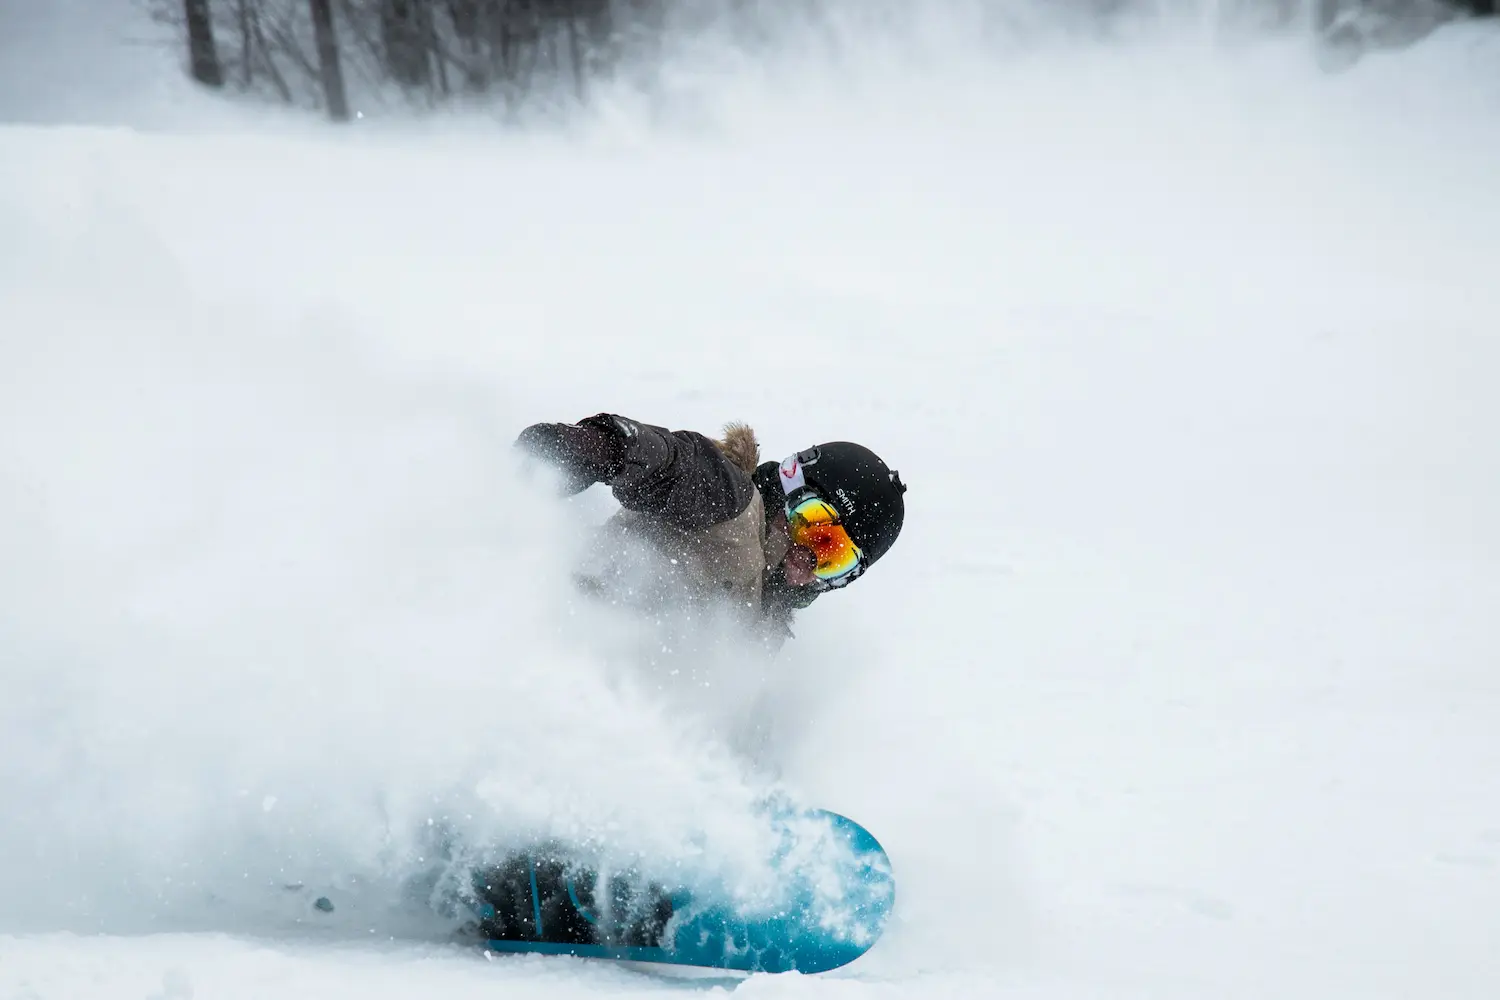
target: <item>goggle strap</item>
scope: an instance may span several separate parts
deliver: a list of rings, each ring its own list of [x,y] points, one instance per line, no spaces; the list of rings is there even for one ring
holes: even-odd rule
[[[799,490],[806,488],[807,484],[805,478],[804,470],[800,455],[792,455],[783,460],[779,469],[779,478],[784,494],[789,498]]]

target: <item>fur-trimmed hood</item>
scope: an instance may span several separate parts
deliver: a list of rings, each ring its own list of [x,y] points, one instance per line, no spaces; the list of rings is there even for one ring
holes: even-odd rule
[[[749,425],[741,422],[731,422],[724,427],[723,437],[714,442],[733,464],[747,475],[753,477],[760,463],[760,447],[754,431]]]

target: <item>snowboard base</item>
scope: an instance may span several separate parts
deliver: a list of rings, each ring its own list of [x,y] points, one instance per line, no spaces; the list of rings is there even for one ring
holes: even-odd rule
[[[558,845],[541,845],[474,874],[475,909],[484,946],[494,952],[559,955],[755,972],[822,972],[847,964],[864,954],[879,938],[894,902],[894,883],[887,854],[871,834],[849,818],[819,809],[777,819],[784,841],[774,865],[784,879],[774,903],[753,905],[733,901],[728,892],[664,885],[631,871],[602,873],[579,861]]]

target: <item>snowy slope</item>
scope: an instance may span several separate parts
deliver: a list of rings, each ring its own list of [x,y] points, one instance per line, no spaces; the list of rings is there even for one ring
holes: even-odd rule
[[[720,78],[648,126],[633,99],[566,134],[504,135],[475,125],[291,135],[10,125],[0,130],[0,789],[0,995],[23,997],[663,996],[723,988],[748,997],[1491,997],[1500,986],[1500,627],[1500,475],[1492,388],[1500,371],[1500,85],[1494,36],[1465,27],[1328,78],[1292,43],[1216,52],[1182,41],[1059,50],[996,65],[956,48],[940,63],[784,67],[774,84]],[[840,436],[877,447],[912,486],[902,543],[857,587],[822,601],[768,674],[731,655],[679,676],[630,673],[611,655],[630,628],[570,606],[562,579],[577,531],[609,508],[605,495],[557,506],[514,476],[507,444],[524,423],[606,410],[688,428],[752,420],[770,457]],[[727,867],[752,850],[749,802],[775,782],[869,825],[893,855],[901,893],[896,923],[867,958],[830,976],[693,981],[571,960],[485,960],[442,943],[443,926],[402,903],[434,818],[477,840],[606,830],[633,850],[672,851],[704,829]],[[333,887],[349,905],[318,919],[288,883]],[[747,717],[774,721],[771,743],[752,762],[735,752]]]

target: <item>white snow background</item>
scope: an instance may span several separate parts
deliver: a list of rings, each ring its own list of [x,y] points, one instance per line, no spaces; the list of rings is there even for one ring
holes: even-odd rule
[[[899,38],[867,27],[755,60],[691,48],[650,97],[621,85],[566,121],[507,130],[473,115],[332,127],[192,95],[163,51],[117,43],[133,14],[6,0],[0,169],[0,985],[0,998],[664,997],[726,990],[748,997],[1493,998],[1500,990],[1500,195],[1500,36],[1466,24],[1334,74],[1321,70],[1306,40],[1217,32],[1211,16],[1102,42],[987,35],[955,4],[931,7]],[[565,575],[583,529],[610,508],[600,491],[564,504],[518,476],[509,442],[531,420],[573,420],[604,409],[690,429],[750,420],[771,459],[821,440],[855,438],[879,450],[911,486],[902,540],[858,586],[818,601],[770,669],[728,654],[676,676],[621,667],[630,627],[570,601]],[[732,870],[757,847],[750,803],[775,784],[862,821],[891,852],[900,899],[886,937],[858,963],[821,977],[696,978],[566,958],[483,959],[403,904],[403,881],[425,865],[429,819],[497,845],[540,833],[605,834],[628,850],[671,854],[708,835],[706,863]],[[770,722],[769,742],[752,761],[736,750],[747,718]],[[311,913],[293,882],[338,894],[336,914]],[[86,70],[48,62],[63,49],[89,52]]]

